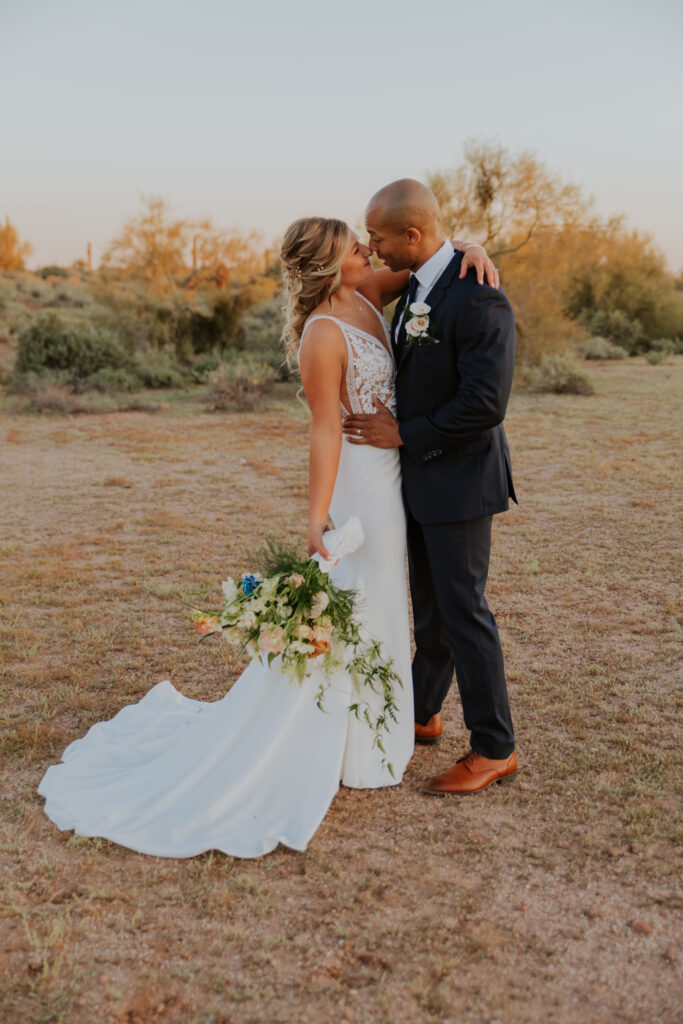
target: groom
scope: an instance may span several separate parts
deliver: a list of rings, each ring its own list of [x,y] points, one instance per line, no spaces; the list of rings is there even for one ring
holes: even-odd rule
[[[430,189],[411,179],[401,179],[381,189],[371,199],[364,215],[371,248],[392,271],[411,269],[409,287],[398,302],[392,325],[392,342],[396,363],[397,418],[375,397],[376,415],[354,415],[345,420],[344,430],[352,442],[400,449],[408,533],[408,551],[416,649],[413,668],[417,741],[435,742],[442,736],[441,709],[455,672],[472,749],[452,767],[424,784],[426,793],[471,793],[512,774],[518,768],[501,649],[495,621],[484,596],[489,564],[492,517],[515,499],[507,440],[502,426],[513,376],[515,329],[511,305],[502,291],[478,284],[473,273],[459,279],[462,254],[441,237],[438,227],[439,207]]]

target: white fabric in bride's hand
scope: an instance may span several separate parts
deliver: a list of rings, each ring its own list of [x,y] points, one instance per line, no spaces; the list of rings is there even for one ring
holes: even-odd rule
[[[326,539],[327,549],[340,561],[329,569],[332,582],[364,596],[357,608],[363,630],[380,641],[404,684],[396,692],[398,720],[383,740],[386,756],[374,746],[373,732],[348,709],[354,686],[347,672],[340,672],[325,693],[325,713],[315,705],[322,672],[317,665],[298,687],[273,666],[252,661],[222,700],[211,703],[186,698],[167,681],[158,683],[136,704],[123,707],[113,719],[94,724],[84,737],[73,742],[63,754],[63,763],[49,767],[39,786],[47,815],[62,829],[74,829],[82,835],[103,837],[138,851],[161,856],[188,857],[212,848],[238,857],[257,857],[281,843],[302,851],[320,825],[341,783],[363,789],[399,783],[413,751],[414,733],[409,626],[405,564],[405,517],[402,499],[398,450],[343,444],[330,510],[333,521],[345,525]],[[381,400],[393,393],[393,364],[388,350],[375,338],[362,332],[347,342],[352,383],[362,411],[372,411],[371,393],[377,390],[378,366],[383,374]],[[373,715],[382,710],[383,694],[367,694]],[[384,758],[394,767],[395,779],[382,762]]]
[[[364,543],[365,537],[362,525],[358,516],[351,516],[342,527],[325,532],[323,536],[324,547],[333,558],[327,559],[317,552],[313,556],[313,560],[318,562],[322,571],[329,573],[330,569],[337,565],[341,559],[358,550]]]

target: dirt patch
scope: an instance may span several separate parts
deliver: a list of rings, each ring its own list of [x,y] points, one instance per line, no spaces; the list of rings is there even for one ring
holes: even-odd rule
[[[249,863],[210,853],[184,862],[143,857],[108,843],[59,833],[44,816],[35,786],[66,744],[166,677],[187,695],[211,701],[222,696],[243,667],[226,644],[197,644],[181,599],[204,593],[218,601],[220,579],[244,570],[266,533],[305,541],[307,421],[296,401],[260,414],[209,415],[182,404],[151,416],[135,412],[89,417],[0,417],[3,530],[0,540],[0,693],[2,700],[0,859],[4,881],[1,908],[0,1019],[13,1022],[209,1024],[354,1021],[458,1024],[675,1021],[682,996],[676,918],[681,906],[675,785],[678,751],[675,688],[680,672],[680,436],[674,436],[683,390],[683,359],[653,368],[638,360],[593,368],[595,397],[515,394],[507,421],[521,506],[496,520],[489,594],[504,643],[521,768],[516,782],[464,800],[427,798],[419,792],[423,778],[450,765],[467,747],[455,686],[445,709],[446,739],[439,748],[418,748],[401,788],[365,793],[342,789],[305,855],[283,850]]]

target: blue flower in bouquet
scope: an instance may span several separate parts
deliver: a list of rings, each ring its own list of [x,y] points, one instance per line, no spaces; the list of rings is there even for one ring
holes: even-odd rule
[[[258,590],[262,582],[260,578],[252,574],[246,574],[242,580],[242,593],[246,596],[250,596]]]

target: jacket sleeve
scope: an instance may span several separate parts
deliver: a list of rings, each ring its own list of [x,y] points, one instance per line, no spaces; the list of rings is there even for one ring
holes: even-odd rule
[[[454,450],[467,442],[479,438],[483,432],[501,423],[504,418],[510,393],[514,366],[515,334],[514,316],[508,299],[502,292],[486,287],[478,286],[456,319],[455,336],[459,382],[453,397],[430,412],[401,422],[398,430],[408,453],[420,462]]]

